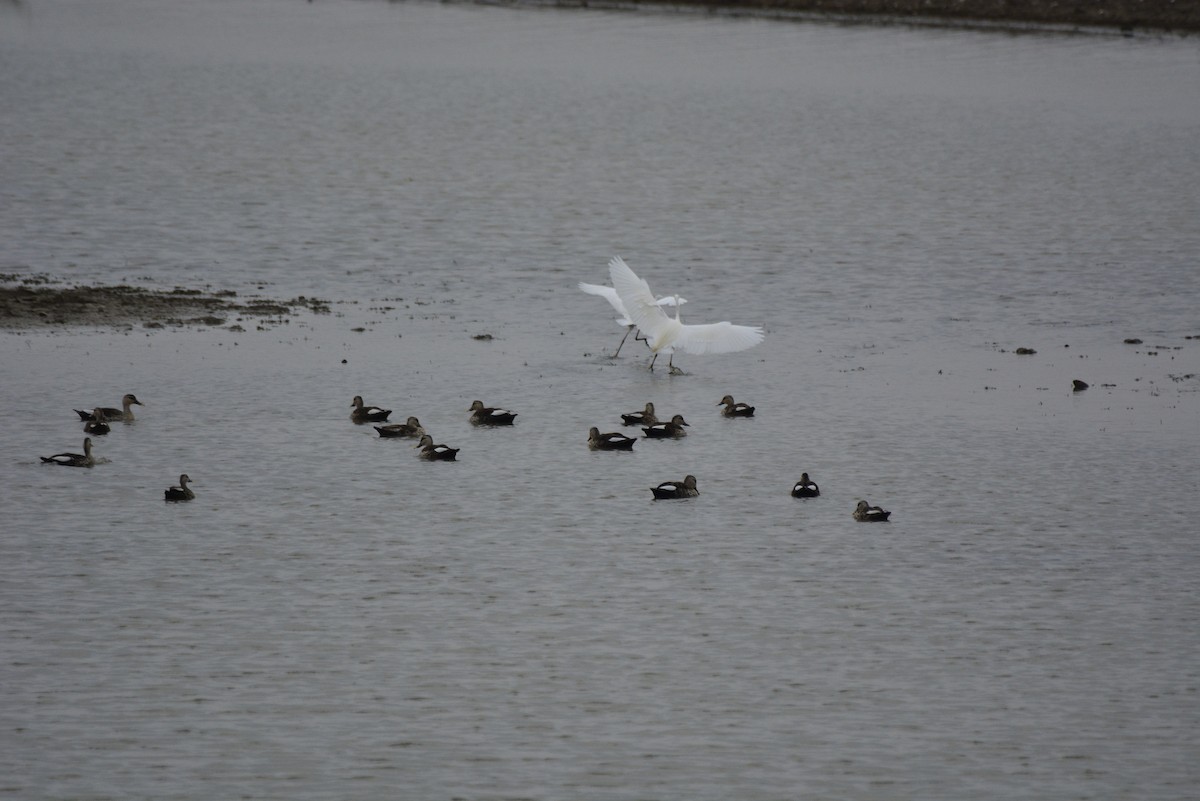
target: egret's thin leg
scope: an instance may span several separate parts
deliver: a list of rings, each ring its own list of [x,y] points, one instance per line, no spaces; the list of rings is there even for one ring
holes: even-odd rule
[[[649,368],[652,372],[654,368],[655,359],[656,361],[658,353],[654,353],[654,354],[650,363]]]
[[[628,326],[627,330],[620,343],[615,353],[613,354],[612,358],[617,358],[622,347],[631,332],[635,330],[636,326]]]

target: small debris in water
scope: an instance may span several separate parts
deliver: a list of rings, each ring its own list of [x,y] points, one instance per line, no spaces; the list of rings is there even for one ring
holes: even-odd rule
[[[1088,389],[1089,385],[1085,382],[1081,380],[1075,379],[1073,382],[1073,392],[1080,392]]]
[[[1035,349],[1024,347],[1019,347],[1013,352],[1019,355],[1030,355],[1038,353]]]

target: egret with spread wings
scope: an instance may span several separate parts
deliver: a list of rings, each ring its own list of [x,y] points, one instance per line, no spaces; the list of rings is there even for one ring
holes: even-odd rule
[[[579,282],[578,287],[584,292],[604,298],[620,316],[615,322],[627,329],[613,357],[616,358],[629,335],[636,328],[615,289],[608,286]],[[665,296],[655,301],[659,305],[680,305],[687,302],[685,299],[674,296]],[[635,336],[635,340],[641,338]]]
[[[761,327],[735,325],[727,321],[708,324],[683,324],[680,319],[679,306],[676,305],[674,317],[668,316],[653,296],[646,281],[638,277],[618,255],[610,261],[609,265],[612,282],[629,318],[645,337],[654,355],[650,364],[651,370],[658,355],[663,352],[670,354],[669,367],[672,373],[679,372],[673,365],[673,354],[677,351],[696,355],[730,353],[750,348],[762,342],[765,336]]]

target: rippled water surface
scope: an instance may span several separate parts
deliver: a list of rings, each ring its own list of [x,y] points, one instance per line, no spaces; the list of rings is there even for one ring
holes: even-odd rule
[[[835,26],[697,15],[368,2],[29,0],[0,11],[0,272],[82,282],[231,289],[244,296],[328,298],[332,312],[222,326],[0,332],[0,400],[7,413],[0,463],[0,798],[146,799],[1195,799],[1200,629],[1196,511],[1200,477],[1200,51],[1194,41]],[[688,297],[683,319],[765,325],[765,344],[737,355],[679,357],[682,376],[646,370],[646,347],[632,341],[612,360],[622,329],[576,282],[606,283],[608,257],[620,252],[656,291]],[[353,395],[419,419],[461,459],[433,465],[348,419]],[[586,429],[612,430],[648,401],[692,424],[685,440],[638,443],[631,454],[588,452]],[[71,409],[115,404],[125,391],[138,394],[137,420],[97,440],[93,470],[43,466],[37,456],[79,449],[84,434]],[[520,412],[512,429],[471,428],[465,408],[476,398]],[[650,485],[696,474],[698,499],[653,503]],[[728,392],[759,407],[754,419],[723,420],[715,401]],[[892,510],[888,525],[856,524],[849,514],[860,497]],[[822,485],[821,498],[796,501],[787,492],[803,470]],[[187,471],[195,501],[165,505],[161,492]]]

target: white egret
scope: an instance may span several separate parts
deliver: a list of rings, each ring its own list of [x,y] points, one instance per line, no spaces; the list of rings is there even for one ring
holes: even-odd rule
[[[620,316],[616,321],[618,325],[628,328],[612,358],[616,358],[630,333],[636,328],[620,298],[613,287],[580,282],[577,287],[584,292],[604,298]],[[661,306],[674,306],[686,303],[686,299],[675,296],[664,296],[655,302]],[[641,338],[635,336],[635,340]]]
[[[650,364],[651,370],[659,352],[670,353],[669,368],[673,374],[679,371],[673,367],[673,353],[677,350],[696,355],[737,352],[754,346],[762,342],[765,336],[762,328],[733,324],[727,321],[709,324],[688,325],[681,322],[678,305],[674,317],[669,317],[654,298],[646,281],[638,277],[619,255],[609,262],[612,283],[630,318],[645,337],[654,355]]]

